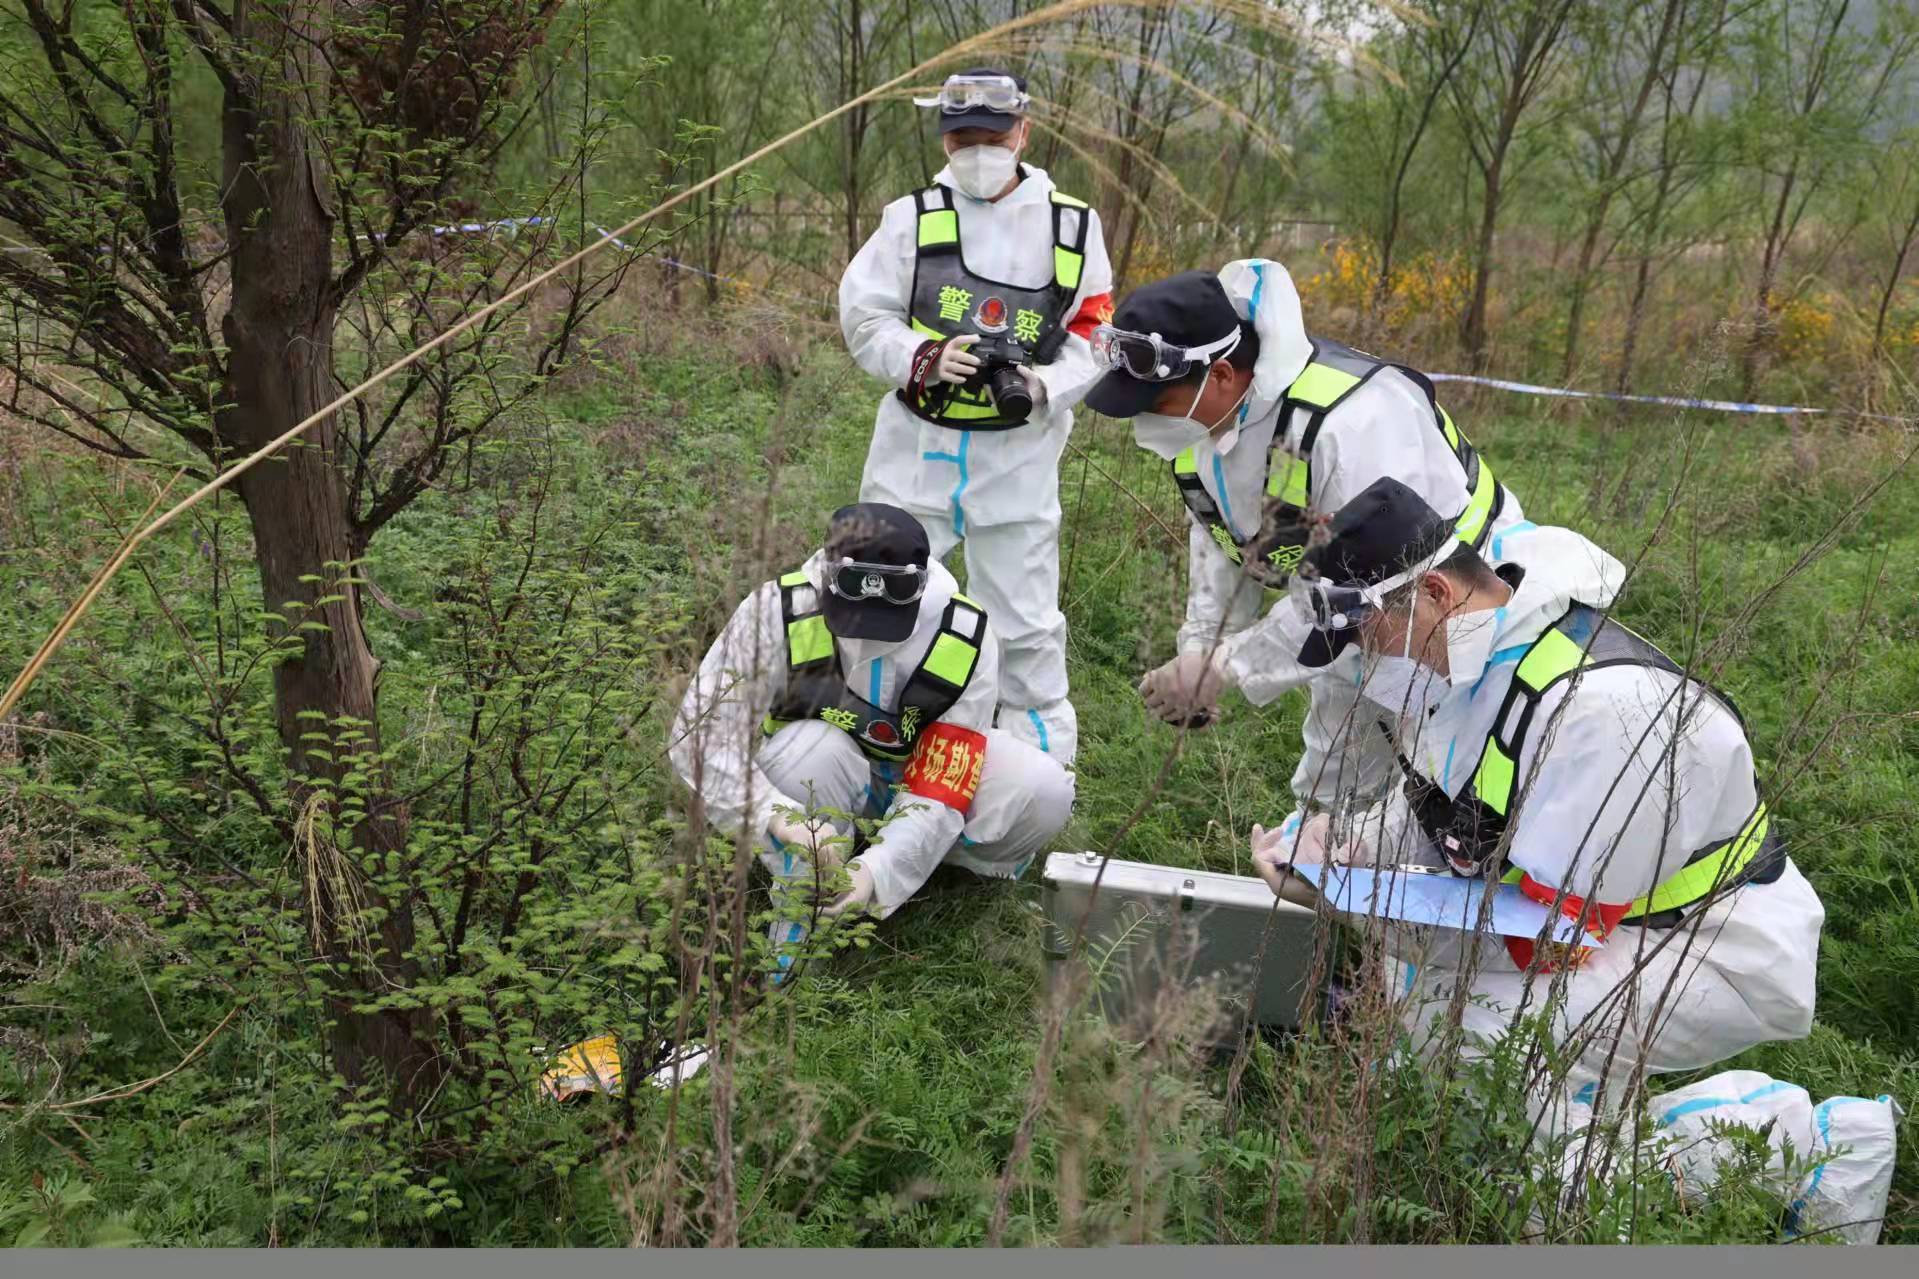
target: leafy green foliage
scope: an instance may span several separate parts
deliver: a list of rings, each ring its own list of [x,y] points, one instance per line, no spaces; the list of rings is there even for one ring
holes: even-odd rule
[[[1754,1163],[1704,1206],[1682,1203],[1660,1177],[1596,1181],[1565,1211],[1553,1154],[1532,1150],[1519,1066],[1526,1044],[1450,1072],[1423,1071],[1355,1032],[1256,1042],[1238,1065],[1199,1046],[1200,1008],[1169,1009],[1158,1034],[1137,1042],[1070,1010],[1049,1049],[1034,884],[991,885],[948,871],[893,921],[813,938],[801,978],[764,997],[766,897],[733,897],[735,849],[690,832],[663,760],[664,725],[685,671],[748,583],[790,560],[857,474],[873,392],[826,358],[789,375],[707,357],[714,334],[609,341],[602,358],[637,381],[575,380],[546,397],[551,415],[477,451],[471,480],[402,514],[362,567],[404,612],[370,611],[370,640],[383,661],[384,758],[362,759],[358,725],[313,725],[351,769],[311,822],[283,811],[258,604],[224,572],[238,513],[216,506],[195,534],[152,547],[146,582],[104,601],[70,659],[36,691],[6,774],[9,872],[26,867],[29,901],[101,855],[146,875],[85,896],[123,931],[66,953],[8,950],[37,974],[8,995],[0,1120],[0,1198],[10,1236],[161,1243],[619,1243],[660,1234],[761,1244],[968,1245],[988,1239],[1033,1100],[1029,1150],[1004,1191],[1004,1239],[1019,1243],[1300,1240],[1612,1242],[1777,1239],[1779,1204]],[[1919,1081],[1919,1042],[1904,993],[1918,977],[1914,857],[1897,817],[1914,793],[1915,605],[1881,576],[1913,558],[1913,486],[1888,485],[1811,570],[1774,582],[1896,459],[1897,440],[1832,434],[1808,472],[1791,445],[1720,423],[1472,415],[1455,411],[1537,519],[1575,523],[1640,567],[1627,618],[1677,650],[1724,655],[1803,865],[1828,904],[1818,1029],[1805,1043],[1765,1046],[1740,1061],[1829,1093],[1909,1094]],[[1078,815],[1061,848],[1103,846],[1138,809],[1118,855],[1242,872],[1249,827],[1287,809],[1299,708],[1232,705],[1222,725],[1191,738],[1155,791],[1176,734],[1145,717],[1131,688],[1169,646],[1181,593],[1176,501],[1160,468],[1109,426],[1082,432],[1064,467],[1066,596],[1083,737]],[[391,769],[413,817],[405,850],[367,875],[420,903],[419,980],[373,997],[374,1006],[428,1008],[455,1069],[417,1121],[332,1081],[319,1046],[326,1016],[295,908],[316,849],[349,847],[361,774]],[[25,490],[35,525],[72,534],[72,561],[10,551],[0,565],[28,623],[0,637],[0,656],[16,664],[103,533],[86,513],[140,502],[93,492],[81,468],[54,463]],[[536,1099],[538,1072],[561,1045],[604,1031],[623,1042],[628,1095],[560,1107]],[[676,1092],[641,1081],[671,1040],[719,1045],[720,1056]],[[186,1068],[145,1090],[71,1114],[60,1103],[163,1075],[237,1004],[241,1012]],[[798,465],[772,466],[793,416],[817,424]],[[219,715],[187,654],[225,653]],[[1896,1184],[1889,1239],[1911,1232],[1912,1171]],[[1756,626],[1728,621],[1759,590],[1772,592]]]

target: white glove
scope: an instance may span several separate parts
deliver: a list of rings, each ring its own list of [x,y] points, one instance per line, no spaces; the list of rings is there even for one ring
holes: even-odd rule
[[[1199,650],[1186,652],[1147,674],[1139,686],[1139,692],[1148,710],[1167,722],[1197,728],[1209,723],[1217,716],[1219,696],[1230,683],[1222,650],[1216,647],[1211,653]]]
[[[1291,863],[1320,864],[1327,860],[1330,815],[1320,812],[1304,819],[1296,812],[1278,827],[1269,831],[1255,824],[1251,840],[1253,860],[1282,866]]]
[[[1320,813],[1303,824],[1296,812],[1276,829],[1270,831],[1258,825],[1253,826],[1250,843],[1254,869],[1279,898],[1302,905],[1312,906],[1318,895],[1310,883],[1287,869],[1289,863],[1316,863],[1325,861],[1329,816]]]
[[[856,860],[846,868],[852,882],[849,891],[821,910],[823,915],[833,917],[868,906],[873,900],[875,889],[872,874],[862,862]]]
[[[1033,367],[1022,365],[1018,367],[1032,401],[1035,412],[1047,403],[1048,394],[1046,385]]]
[[[822,872],[828,871],[840,865],[838,833],[822,816],[789,815],[777,810],[767,824],[767,833],[779,846]]]
[[[981,360],[966,349],[980,340],[977,334],[965,333],[957,335],[947,342],[940,354],[934,373],[935,380],[955,384],[962,384],[975,375],[981,366]]]

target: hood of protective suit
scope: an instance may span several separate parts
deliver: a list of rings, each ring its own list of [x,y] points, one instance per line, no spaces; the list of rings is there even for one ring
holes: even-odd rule
[[[1028,203],[1046,203],[1055,184],[1046,171],[1026,161],[1022,150],[1019,166],[1024,175],[1019,184],[1010,192],[996,201],[978,201],[961,189],[950,165],[944,165],[934,177],[934,182],[952,190],[956,199],[965,200],[977,205],[989,205],[995,209],[1008,208]]]
[[[1451,793],[1471,768],[1454,766],[1452,744],[1483,740],[1502,701],[1503,683],[1486,683],[1496,670],[1511,673],[1528,647],[1576,602],[1603,609],[1613,605],[1627,576],[1623,565],[1585,537],[1568,529],[1519,523],[1497,534],[1485,550],[1488,560],[1509,582],[1516,567],[1525,571],[1508,602],[1496,609],[1454,616],[1447,628],[1448,675],[1442,677],[1419,661],[1408,669],[1403,658],[1376,656],[1361,677],[1365,697],[1397,714],[1401,740],[1425,772]],[[1476,758],[1476,747],[1463,758]]]
[[[1289,274],[1279,262],[1262,259],[1244,259],[1227,263],[1217,274],[1226,293],[1254,329],[1260,343],[1260,354],[1255,364],[1253,382],[1242,421],[1258,420],[1271,410],[1311,360],[1312,346],[1305,329],[1299,297]]]
[[[916,644],[925,648],[929,618],[935,626],[948,601],[957,590],[957,581],[941,562],[934,561],[928,565],[929,575],[925,592],[918,604],[918,621],[913,631],[904,639],[892,642],[870,639],[834,636],[845,669],[849,671],[876,658],[889,657]],[[824,591],[826,554],[823,548],[816,551],[801,567],[817,591]]]
[[[1626,566],[1580,533],[1565,528],[1519,525],[1496,536],[1486,549],[1493,566],[1516,565],[1525,571],[1509,602],[1494,612],[1494,649],[1503,649],[1531,642],[1562,616],[1576,602],[1603,609],[1612,606],[1626,581]]]

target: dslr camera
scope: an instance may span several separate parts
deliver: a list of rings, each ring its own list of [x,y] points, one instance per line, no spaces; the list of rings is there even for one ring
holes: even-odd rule
[[[990,392],[996,406],[1008,416],[1023,419],[1029,416],[1033,407],[1032,398],[1019,368],[1031,362],[1030,354],[1022,343],[1007,333],[981,334],[981,340],[967,349],[981,360],[981,367],[967,385],[983,387]]]
[[[980,340],[967,349],[981,361],[981,367],[967,383],[968,389],[987,389],[1001,413],[1023,422],[1033,410],[1032,398],[1020,368],[1052,360],[1064,340],[1066,329],[1055,324],[1030,348],[1015,335],[1006,303],[998,296],[988,296],[971,317]]]

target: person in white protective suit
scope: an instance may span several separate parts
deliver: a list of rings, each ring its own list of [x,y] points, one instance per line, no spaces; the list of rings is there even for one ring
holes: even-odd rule
[[[1236,687],[1253,705],[1266,705],[1291,689],[1310,684],[1311,702],[1303,728],[1304,750],[1291,784],[1303,808],[1328,806],[1338,795],[1385,781],[1394,766],[1376,732],[1354,733],[1358,665],[1348,656],[1324,671],[1301,666],[1296,657],[1309,632],[1303,621],[1270,592],[1282,589],[1303,548],[1310,519],[1336,511],[1381,476],[1393,476],[1453,519],[1461,538],[1497,562],[1504,532],[1525,525],[1520,505],[1455,425],[1422,373],[1306,333],[1294,284],[1280,262],[1250,259],[1173,276],[1134,290],[1094,337],[1095,360],[1108,372],[1086,397],[1089,408],[1132,421],[1136,444],[1168,461],[1189,514],[1188,600],[1175,658],[1149,673],[1139,688],[1149,709],[1170,722],[1199,726],[1213,719],[1221,691]]]
[[[1082,201],[1059,191],[1044,171],[1019,160],[1030,133],[1024,80],[986,68],[950,77],[936,101],[947,162],[930,187],[893,201],[841,277],[839,296],[842,330],[852,356],[862,369],[895,389],[879,403],[859,498],[906,508],[927,527],[935,561],[963,542],[968,589],[992,615],[1004,649],[997,726],[1071,765],[1077,752],[1078,720],[1068,696],[1065,619],[1059,608],[1059,464],[1071,427],[1072,410],[1098,375],[1087,339],[1093,327],[1111,314],[1111,269],[1098,215]]]
[[[1588,540],[1565,528],[1530,528],[1509,533],[1505,563],[1492,568],[1411,488],[1383,477],[1341,509],[1290,585],[1291,604],[1312,626],[1297,660],[1318,669],[1351,652],[1363,663],[1362,696],[1388,716],[1404,786],[1393,786],[1336,838],[1326,814],[1253,835],[1256,868],[1279,891],[1293,892],[1288,864],[1327,861],[1437,868],[1443,874],[1493,877],[1571,920],[1592,945],[1382,922],[1404,1022],[1420,1052],[1438,1051],[1458,987],[1465,985],[1463,1052],[1480,1055],[1522,1015],[1544,1014],[1564,1070],[1539,1092],[1562,1129],[1572,1109],[1614,1103],[1643,1075],[1703,1068],[1763,1042],[1804,1037],[1811,1028],[1822,903],[1786,853],[1759,792],[1752,747],[1732,703],[1605,614],[1624,583],[1624,567]]]
[[[675,718],[670,756],[677,775],[697,796],[712,828],[753,841],[772,876],[779,915],[769,929],[782,974],[819,919],[862,909],[887,918],[917,892],[943,860],[988,877],[1016,878],[1071,815],[1075,779],[1056,759],[990,725],[1000,693],[1000,654],[990,617],[930,555],[924,527],[899,507],[862,503],[835,512],[823,550],[745,598],[702,661]],[[886,819],[857,856],[842,856],[856,842],[855,817]]]

